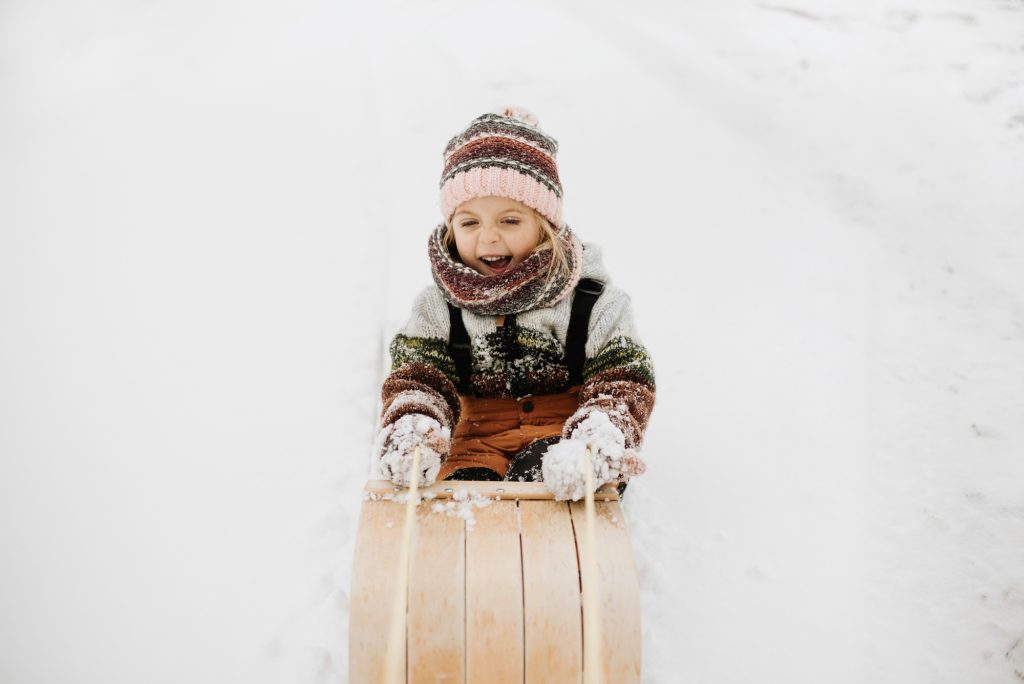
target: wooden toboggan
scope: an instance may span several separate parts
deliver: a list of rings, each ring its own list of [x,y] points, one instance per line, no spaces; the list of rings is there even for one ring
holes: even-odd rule
[[[413,492],[415,509],[407,503],[410,492],[385,481],[369,481],[362,507],[352,572],[349,653],[351,683],[439,682],[460,683],[626,684],[640,681],[641,645],[639,590],[631,545],[615,487],[609,484],[595,492],[588,519],[587,502],[557,502],[541,483],[444,481]]]

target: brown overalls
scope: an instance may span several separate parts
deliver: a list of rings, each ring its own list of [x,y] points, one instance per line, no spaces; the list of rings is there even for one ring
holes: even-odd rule
[[[559,394],[529,396],[517,399],[507,398],[484,398],[460,395],[461,417],[455,429],[449,457],[441,467],[437,479],[442,480],[456,470],[468,467],[486,467],[504,477],[509,466],[510,457],[536,440],[560,436],[565,422],[579,407],[578,397],[580,386],[576,385]]]

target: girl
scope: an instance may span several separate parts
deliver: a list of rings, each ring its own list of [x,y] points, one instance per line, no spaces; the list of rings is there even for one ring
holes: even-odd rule
[[[537,119],[520,108],[508,107],[478,117],[446,144],[440,190],[443,221],[430,235],[428,250],[434,283],[417,297],[410,320],[391,342],[392,369],[382,388],[383,408],[376,448],[381,474],[398,485],[407,485],[415,475],[423,486],[440,479],[497,480],[542,480],[560,501],[584,497],[586,447],[590,448],[594,487],[641,473],[645,467],[637,452],[654,402],[655,390],[652,361],[634,330],[629,297],[611,284],[596,244],[582,244],[562,218],[562,189],[556,166],[557,141],[540,130]],[[421,450],[419,473],[411,473],[415,446]]]

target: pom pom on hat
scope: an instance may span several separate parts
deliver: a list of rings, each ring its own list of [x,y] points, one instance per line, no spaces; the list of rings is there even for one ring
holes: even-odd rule
[[[562,225],[562,189],[555,158],[558,142],[540,129],[538,117],[521,106],[506,105],[475,118],[464,130],[450,139],[444,150],[444,166],[440,181],[440,206],[445,222],[449,221],[459,205],[476,197],[493,196],[506,197],[523,203],[548,219],[557,231]]]
[[[502,116],[515,119],[539,129],[539,121],[536,116],[524,108],[514,105],[507,105],[496,109],[491,112]]]

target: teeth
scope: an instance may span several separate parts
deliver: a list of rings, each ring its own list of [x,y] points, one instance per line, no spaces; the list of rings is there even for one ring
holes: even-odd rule
[[[507,258],[507,256],[503,256],[499,257],[482,257],[482,260],[489,262],[493,262],[501,260]]]

